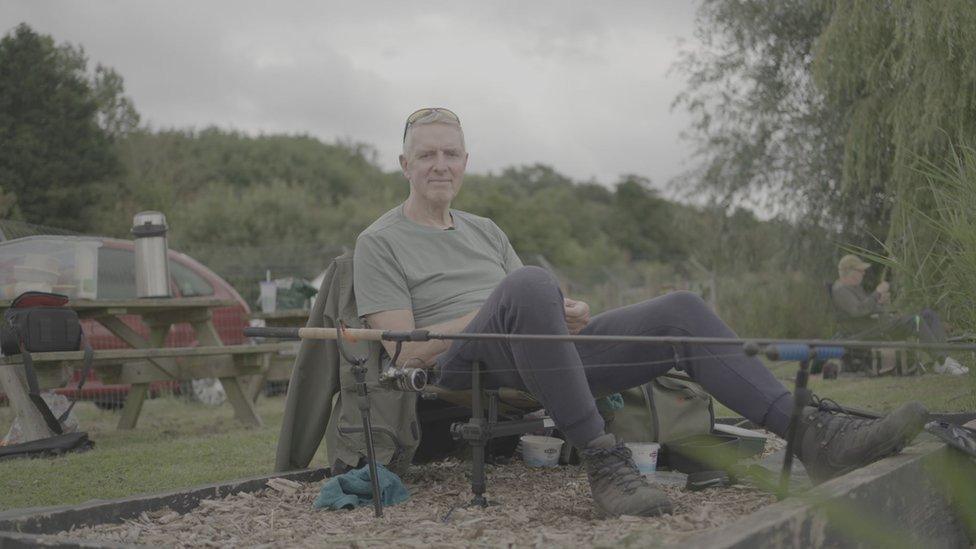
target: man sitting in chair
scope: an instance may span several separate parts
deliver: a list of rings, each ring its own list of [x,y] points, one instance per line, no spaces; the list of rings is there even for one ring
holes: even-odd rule
[[[868,294],[862,286],[865,272],[871,265],[855,255],[847,254],[838,263],[838,279],[831,287],[831,298],[840,323],[850,337],[855,335],[859,338],[878,337],[889,337],[904,338],[916,334],[923,343],[945,343],[946,334],[938,314],[928,308],[914,315],[900,315],[889,309],[890,300],[889,285],[886,281],[881,281],[872,293]],[[935,353],[934,372],[952,375],[964,375],[970,370],[944,353]]]
[[[460,190],[468,158],[459,117],[445,108],[425,108],[412,113],[406,121],[400,165],[410,187],[408,198],[375,221],[358,236],[354,257],[354,287],[359,312],[371,328],[396,331],[420,328],[438,332],[736,337],[734,333],[699,297],[689,292],[678,292],[590,317],[588,304],[563,295],[555,278],[543,268],[523,267],[504,232],[490,220],[449,207]],[[780,436],[786,435],[793,402],[792,395],[757,358],[745,356],[740,346],[498,341],[477,340],[449,342],[436,340],[405,344],[399,360],[402,365],[435,367],[439,385],[454,389],[470,388],[470,363],[477,359],[485,363],[487,387],[510,387],[528,391],[539,400],[568,441],[580,449],[597,509],[605,515],[658,515],[672,510],[668,497],[641,476],[627,448],[606,431],[593,399],[643,384],[675,367],[682,369],[725,405]],[[855,419],[824,405],[806,407],[798,429],[796,454],[816,481],[825,480],[899,451],[918,433],[928,413],[920,403],[907,403],[879,420]],[[394,343],[382,342],[391,356]]]

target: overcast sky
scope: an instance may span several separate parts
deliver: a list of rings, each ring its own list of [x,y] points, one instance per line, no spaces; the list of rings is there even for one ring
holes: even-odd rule
[[[542,162],[575,179],[612,183],[625,172],[649,177],[658,187],[687,167],[691,147],[678,138],[690,119],[669,107],[685,82],[670,71],[682,41],[692,47],[695,1],[666,0],[592,3],[559,1],[397,2],[85,1],[3,0],[0,4],[0,30],[5,34],[22,21],[60,42],[82,45],[92,61],[114,67],[125,79],[126,90],[142,116],[153,128],[215,126],[255,133],[306,133],[324,140],[349,139],[375,145],[383,169],[395,169],[405,115],[420,106],[447,106],[460,115],[470,151],[469,172],[483,173],[514,165]]]

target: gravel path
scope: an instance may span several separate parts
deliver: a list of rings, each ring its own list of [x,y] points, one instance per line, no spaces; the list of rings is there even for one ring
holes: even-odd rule
[[[373,519],[371,507],[339,512],[312,509],[312,504],[322,483],[302,484],[282,479],[270,480],[266,489],[256,493],[242,493],[220,500],[203,500],[200,506],[183,516],[168,510],[145,513],[137,520],[72,530],[60,535],[127,543],[187,547],[273,546],[424,547],[486,546],[491,547],[582,546],[626,544],[648,545],[649,537],[662,544],[679,543],[684,537],[722,526],[775,501],[771,495],[743,485],[692,493],[675,486],[662,486],[675,503],[675,514],[653,518],[624,517],[601,520],[593,511],[586,474],[579,466],[564,466],[552,469],[531,469],[518,462],[501,466],[488,466],[488,499],[498,504],[484,509],[463,507],[470,497],[466,463],[453,460],[414,467],[404,480],[413,495],[406,503],[385,509],[383,519]]]

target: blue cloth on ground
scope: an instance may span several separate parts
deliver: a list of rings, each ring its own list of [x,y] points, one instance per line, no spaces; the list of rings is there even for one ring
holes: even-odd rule
[[[615,393],[610,395],[603,398],[604,403],[609,411],[614,411],[623,409],[625,407],[625,403],[623,397],[620,393]]]
[[[328,480],[321,489],[319,495],[313,504],[314,508],[328,508],[333,510],[346,509],[362,506],[373,505],[372,488],[368,465],[361,468],[349,471]],[[409,497],[409,493],[399,477],[381,464],[377,464],[377,475],[379,482],[381,500],[384,506],[394,505],[406,501]]]

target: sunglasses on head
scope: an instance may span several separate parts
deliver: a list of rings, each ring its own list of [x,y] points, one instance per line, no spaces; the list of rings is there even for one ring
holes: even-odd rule
[[[438,108],[422,108],[415,111],[411,114],[407,118],[403,134],[403,141],[405,142],[406,135],[409,127],[417,121],[436,112],[440,112],[446,114],[460,125],[460,118],[452,111],[445,108]]]

